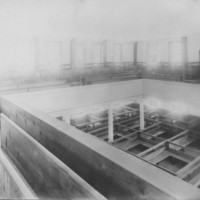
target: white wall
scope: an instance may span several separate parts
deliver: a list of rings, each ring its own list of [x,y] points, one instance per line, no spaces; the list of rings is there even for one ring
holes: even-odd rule
[[[134,101],[138,99],[144,98],[146,104],[164,108],[174,111],[187,114],[192,114],[200,116],[200,85],[196,84],[183,83],[179,82],[173,82],[154,80],[140,79],[142,80],[136,80],[119,82],[86,86],[73,87],[39,91],[35,92],[14,94],[10,95],[5,95],[10,99],[16,102],[22,102],[38,109],[44,112],[50,113],[54,113],[56,117],[56,115],[70,109],[82,110],[83,108],[88,110],[89,113],[94,109],[104,107],[106,108],[110,102],[116,104],[127,101],[128,102]]]
[[[46,90],[34,92],[9,95],[7,97],[12,100],[16,102],[23,102],[32,106],[42,111],[50,113],[51,112],[59,111],[76,108],[86,107],[90,107],[96,105],[102,105],[106,104],[110,102],[118,102],[137,98],[141,98],[143,94],[143,87],[142,80],[134,80],[132,81],[128,81],[111,83],[86,86],[73,87],[51,90]]]
[[[181,113],[192,114],[200,116],[200,85],[196,84],[195,84],[176,82],[160,81],[154,80],[144,80],[144,97],[146,101],[146,103],[150,103],[157,104],[156,106],[169,109],[172,111],[180,112]]]

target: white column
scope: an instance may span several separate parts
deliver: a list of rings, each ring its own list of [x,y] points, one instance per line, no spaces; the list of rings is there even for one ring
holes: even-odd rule
[[[142,98],[140,101],[140,130],[143,130],[144,128],[144,106]]]
[[[68,124],[70,124],[71,115],[71,111],[69,110],[68,110],[65,115],[65,117],[64,121]]]
[[[112,142],[113,140],[113,113],[112,104],[109,105],[108,114],[108,142]]]

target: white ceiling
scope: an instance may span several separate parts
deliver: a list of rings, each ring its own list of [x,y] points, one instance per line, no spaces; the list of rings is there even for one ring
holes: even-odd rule
[[[188,35],[200,33],[200,2],[197,0],[27,0],[0,0],[0,27],[1,31],[0,38],[8,37],[11,38],[31,38],[37,35],[40,37],[70,38],[72,37],[84,39],[113,39],[126,40],[159,38],[171,36]]]

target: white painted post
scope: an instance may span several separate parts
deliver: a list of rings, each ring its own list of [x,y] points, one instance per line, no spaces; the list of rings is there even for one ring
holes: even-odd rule
[[[70,124],[71,115],[71,111],[69,110],[67,110],[67,113],[65,115],[65,119],[64,119],[67,124]]]
[[[112,105],[110,102],[108,112],[108,142],[112,142],[113,140],[113,112]]]
[[[143,130],[144,128],[144,106],[143,101],[141,98],[140,105],[140,130]]]

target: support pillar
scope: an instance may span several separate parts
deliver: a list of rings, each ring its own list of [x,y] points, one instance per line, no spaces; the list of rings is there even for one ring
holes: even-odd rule
[[[144,122],[145,124],[144,117],[144,107],[143,100],[141,100],[140,103],[140,130],[143,130],[144,128]]]
[[[120,52],[120,61],[122,64],[123,60],[123,48],[122,43],[119,44]]]
[[[113,128],[113,109],[111,104],[109,105],[108,114],[108,142],[112,142],[114,137]]]
[[[187,36],[183,36],[185,37],[182,37],[182,59],[183,67],[182,76],[184,82],[186,74],[188,59],[188,49],[187,45],[188,47],[187,42]]]
[[[75,73],[76,69],[75,71],[76,65],[76,40],[74,39],[72,39],[70,43],[70,60],[71,74],[71,81],[75,75],[76,71]]]
[[[35,36],[33,42],[34,40],[34,66],[37,68],[39,64],[39,40],[37,36]]]
[[[64,117],[64,121],[68,124],[70,124],[71,115],[71,111],[69,110],[68,109]]]
[[[39,62],[40,64],[39,57],[39,40],[37,36],[36,35],[33,39],[33,67],[35,71],[36,69],[37,75],[37,79],[40,79],[42,75],[41,71],[39,67]]]
[[[134,66],[138,65],[137,64],[137,50],[138,42],[134,42],[134,51],[133,58]]]
[[[87,52],[86,54],[87,50],[87,46],[85,41],[83,44],[83,48],[84,60],[84,72],[85,72],[87,61],[86,56],[87,58]]]
[[[60,62],[59,75],[58,74],[60,80],[61,79],[62,81],[63,77],[65,77],[65,76],[63,72],[64,72],[62,69],[63,63],[64,65],[63,54],[63,43],[65,42],[61,41],[59,43],[60,49],[59,47],[60,51],[59,54],[60,52]]]
[[[38,70],[39,62],[39,40],[37,36],[35,36],[33,40],[33,46],[34,50],[33,48],[34,56],[33,54],[34,58],[34,61],[33,59],[34,64],[33,62],[34,68],[37,72],[38,73],[39,71],[39,78],[41,78],[41,74],[39,68]]]
[[[103,43],[103,62],[104,66],[106,66],[107,60],[107,40],[104,40]]]
[[[63,50],[64,42],[62,41],[59,42],[60,50],[60,65],[63,66],[61,65],[65,64],[63,60]]]

